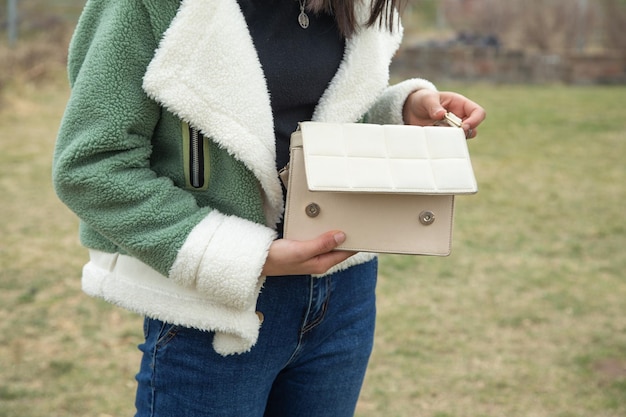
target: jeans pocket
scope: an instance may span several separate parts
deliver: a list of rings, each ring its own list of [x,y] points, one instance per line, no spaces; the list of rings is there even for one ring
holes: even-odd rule
[[[153,340],[155,349],[158,350],[166,346],[179,333],[181,326],[176,325],[165,322],[159,320],[146,318],[144,325],[144,333],[146,340]]]

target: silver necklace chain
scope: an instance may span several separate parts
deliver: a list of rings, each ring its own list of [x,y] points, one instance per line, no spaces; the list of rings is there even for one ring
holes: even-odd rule
[[[300,26],[304,29],[308,28],[309,24],[309,18],[305,11],[306,0],[297,0],[299,1],[300,9],[300,13],[298,17],[298,22]]]

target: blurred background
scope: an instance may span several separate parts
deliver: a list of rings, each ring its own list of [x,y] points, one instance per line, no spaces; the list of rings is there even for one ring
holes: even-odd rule
[[[484,81],[511,83],[563,82],[577,84],[610,83],[626,83],[625,67],[626,41],[626,14],[624,0],[529,0],[513,2],[494,0],[414,0],[408,5],[405,16],[406,37],[402,51],[397,57],[393,68],[394,72],[401,75],[417,71],[427,78],[437,81],[445,80]],[[69,35],[85,0],[3,0],[0,4],[0,28],[3,32],[0,69],[0,86],[18,75],[27,80],[37,80],[65,60],[65,48]]]
[[[356,417],[626,417],[626,176],[626,0],[413,0],[404,13],[405,40],[392,65],[392,81],[415,76],[432,80],[440,89],[458,91],[481,103],[489,115],[469,147],[480,191],[477,195],[457,198],[452,255],[445,258],[384,255],[380,259],[377,333],[375,347]],[[79,273],[87,255],[77,240],[77,219],[55,197],[50,180],[51,159],[57,131],[70,93],[65,72],[67,46],[85,0],[0,0],[0,417],[132,416],[135,378],[140,356],[136,346],[143,340],[141,317],[81,294]]]
[[[408,25],[408,35],[403,52],[397,59],[395,69],[416,68],[431,78],[512,83],[548,83],[561,82],[574,84],[625,83],[626,17],[623,0],[532,0],[509,2],[494,0],[434,0],[414,2],[410,8],[411,14],[421,16],[421,19],[411,19]],[[429,37],[426,32],[430,26],[433,32]]]

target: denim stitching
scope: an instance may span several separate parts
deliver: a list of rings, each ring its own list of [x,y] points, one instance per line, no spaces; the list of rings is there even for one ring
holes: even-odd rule
[[[313,321],[305,325],[301,330],[302,336],[317,326],[324,320],[328,307],[330,297],[331,293],[331,281],[329,277],[324,278],[315,278],[318,279],[324,279],[326,283],[325,289],[325,298],[322,304],[318,314]],[[308,314],[310,311],[310,307],[312,302],[312,298],[313,284],[311,286],[311,294],[309,302],[309,310],[306,318],[308,321]]]

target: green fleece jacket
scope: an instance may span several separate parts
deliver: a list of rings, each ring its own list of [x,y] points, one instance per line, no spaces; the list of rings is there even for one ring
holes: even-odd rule
[[[72,91],[58,136],[53,173],[55,188],[61,200],[81,218],[80,238],[91,254],[83,272],[83,290],[136,312],[173,323],[216,332],[214,348],[223,355],[248,351],[257,340],[260,323],[255,313],[256,300],[264,279],[260,274],[283,211],[282,192],[275,168],[275,146],[270,101],[263,72],[245,21],[236,0],[88,0],[71,43],[68,69]],[[402,106],[408,94],[420,88],[435,88],[425,80],[413,79],[388,87],[388,65],[401,40],[401,28],[393,32],[364,27],[346,43],[345,55],[337,73],[316,108],[313,120],[340,122],[402,123]],[[338,270],[371,259],[372,254],[358,254],[332,270]],[[364,3],[360,16],[364,18],[370,6]]]

